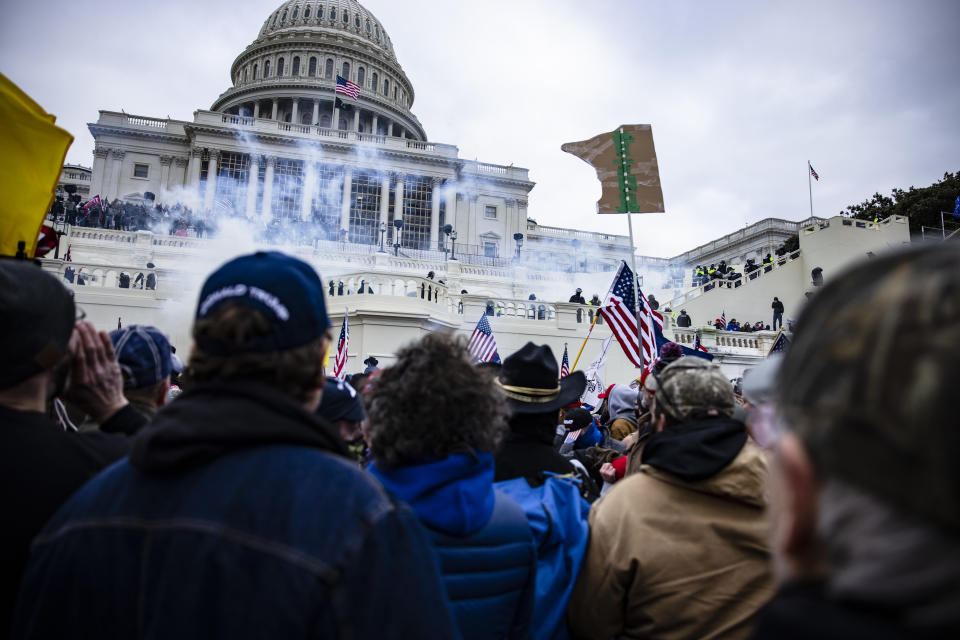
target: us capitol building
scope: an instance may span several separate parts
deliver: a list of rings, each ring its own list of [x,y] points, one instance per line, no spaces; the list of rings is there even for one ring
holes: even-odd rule
[[[361,360],[372,354],[387,366],[398,346],[431,330],[450,329],[469,335],[482,314],[487,314],[503,356],[530,340],[551,345],[558,358],[568,343],[572,360],[588,332],[595,309],[565,302],[575,287],[604,296],[621,258],[630,262],[628,237],[540,225],[527,214],[533,184],[527,169],[460,159],[457,146],[430,141],[412,109],[416,92],[399,63],[385,26],[355,0],[289,0],[268,15],[255,40],[233,60],[230,85],[207,110],[196,110],[192,122],[105,111],[88,127],[96,140],[89,194],[139,203],[153,193],[158,204],[180,204],[219,218],[221,233],[214,239],[71,227],[61,241],[61,254],[70,246],[73,261],[46,260],[46,268],[59,273],[76,292],[78,303],[101,330],[132,323],[154,324],[172,335],[173,343],[187,352],[192,311],[202,278],[223,261],[255,246],[231,233],[232,222],[306,224],[315,230],[312,243],[282,248],[310,262],[330,284],[329,311],[335,325],[349,312],[351,337],[348,372],[362,370]],[[839,219],[796,222],[770,218],[673,258],[635,257],[645,293],[678,311],[681,305],[695,318],[692,330],[665,327],[669,337],[691,344],[696,330],[732,377],[765,354],[775,336],[764,332],[737,337],[702,326],[725,310],[726,316],[769,320],[769,301],[776,290],[792,316],[809,288],[809,270],[819,265],[828,276],[842,262],[907,240],[905,221],[846,225]],[[754,280],[729,288],[692,286],[690,267],[724,260],[735,265],[764,256],[793,235],[799,235],[800,249]],[[624,382],[637,375],[615,344],[608,353],[607,378]],[[598,323],[580,360],[583,368],[596,356],[609,330]],[[119,288],[120,274],[154,276],[154,289]],[[360,87],[356,98],[336,92],[338,75]]]

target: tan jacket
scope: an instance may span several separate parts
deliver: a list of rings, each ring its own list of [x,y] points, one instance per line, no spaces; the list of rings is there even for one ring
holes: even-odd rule
[[[567,617],[575,638],[660,638],[673,639],[748,638],[754,614],[774,593],[766,535],[764,486],[767,468],[765,455],[749,441],[728,466],[708,480],[690,483],[648,465],[617,483],[604,498],[593,505],[590,515],[590,539],[584,565],[574,588]]]
[[[611,437],[621,441],[638,428],[631,422],[624,418],[617,418],[610,425]]]

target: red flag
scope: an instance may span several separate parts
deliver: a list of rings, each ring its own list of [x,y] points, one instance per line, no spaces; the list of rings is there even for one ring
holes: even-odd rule
[[[39,233],[35,257],[40,257],[44,256],[51,251],[55,249],[58,243],[59,239],[56,232],[51,226],[44,224],[41,228]]]

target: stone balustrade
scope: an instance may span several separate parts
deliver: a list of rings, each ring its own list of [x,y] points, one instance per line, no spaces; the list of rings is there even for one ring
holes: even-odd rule
[[[451,305],[449,298],[448,287],[428,278],[369,272],[356,272],[326,280],[327,295],[332,299],[347,296],[384,296],[414,298],[449,309]]]
[[[44,270],[52,274],[63,282],[66,286],[74,288],[84,286],[102,289],[112,289],[133,295],[146,294],[153,297],[157,297],[157,289],[161,279],[158,269],[121,265],[108,265],[52,259],[44,259],[42,262]],[[121,273],[129,276],[128,286],[121,287]]]
[[[801,257],[801,250],[798,250],[780,257],[771,264],[759,265],[757,270],[742,276],[734,280],[719,279],[710,281],[703,285],[693,288],[682,295],[674,298],[664,305],[673,309],[679,309],[691,301],[714,289],[735,289],[748,284]]]

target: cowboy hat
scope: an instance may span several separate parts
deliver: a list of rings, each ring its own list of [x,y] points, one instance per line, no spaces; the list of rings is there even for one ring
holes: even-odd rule
[[[529,341],[525,346],[504,360],[500,373],[496,381],[507,396],[507,401],[512,413],[546,413],[566,406],[580,397],[585,389],[587,383],[583,371],[575,371],[560,380],[557,362],[549,346],[538,346]]]

